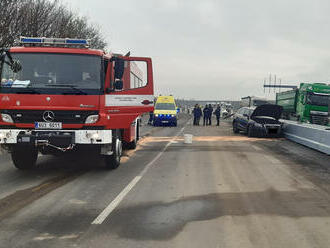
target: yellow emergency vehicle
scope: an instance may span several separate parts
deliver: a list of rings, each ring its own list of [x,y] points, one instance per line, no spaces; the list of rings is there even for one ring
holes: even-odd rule
[[[156,101],[156,102],[154,110],[154,115],[153,124],[154,126],[165,125],[170,125],[177,126],[177,114],[179,110],[176,105],[175,100],[173,96],[159,96]]]

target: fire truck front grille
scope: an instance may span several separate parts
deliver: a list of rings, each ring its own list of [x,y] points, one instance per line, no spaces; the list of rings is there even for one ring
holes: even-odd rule
[[[328,123],[328,116],[315,115],[311,115],[311,123],[321,125],[327,125]]]
[[[86,120],[86,118],[90,115],[97,115],[99,111],[70,111],[56,110],[52,110],[54,118],[53,118],[52,122],[61,122],[64,124],[84,124]],[[1,113],[9,114],[12,118],[15,124],[16,123],[26,123],[45,122],[44,115],[45,117],[45,112],[49,110],[2,110]]]

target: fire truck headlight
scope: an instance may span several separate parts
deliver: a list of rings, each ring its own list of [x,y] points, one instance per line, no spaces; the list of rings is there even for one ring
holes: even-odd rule
[[[96,123],[99,119],[99,115],[91,115],[87,117],[85,123],[86,124],[91,124]]]
[[[1,140],[6,137],[6,134],[4,132],[0,132],[0,140]]]
[[[10,138],[11,136],[11,132],[6,131],[2,131],[1,133],[0,131],[0,140],[6,138]]]
[[[8,114],[3,114],[2,112],[1,117],[3,122],[12,123],[13,123],[13,121],[12,117]]]

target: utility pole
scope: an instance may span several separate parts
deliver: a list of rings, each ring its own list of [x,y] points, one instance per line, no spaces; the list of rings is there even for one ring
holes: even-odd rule
[[[282,88],[296,89],[299,87],[296,85],[282,85],[281,78],[279,80],[279,84],[277,84],[277,77],[275,73],[274,78],[274,84],[272,84],[272,77],[270,73],[269,78],[269,82],[270,83],[266,84],[266,78],[264,78],[264,82],[263,87],[264,87],[264,91],[265,93],[265,88],[268,88],[269,90],[269,94],[272,87],[273,89],[274,87],[274,93],[276,90],[276,88],[278,88],[280,92]]]

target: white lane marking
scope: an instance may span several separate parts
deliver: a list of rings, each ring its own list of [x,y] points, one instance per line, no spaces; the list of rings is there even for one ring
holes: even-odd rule
[[[124,198],[131,190],[141,178],[141,176],[138,176],[134,178],[124,189],[101,213],[92,223],[93,224],[102,224],[103,222],[110,214],[120,203]]]
[[[41,235],[34,238],[33,239],[33,240],[38,241],[48,240],[56,238],[56,237],[48,233],[42,233]]]
[[[104,220],[108,217],[121,202],[125,197],[141,179],[152,165],[161,157],[166,150],[172,143],[177,137],[180,133],[182,133],[185,127],[184,127],[180,129],[180,130],[173,138],[172,140],[168,142],[161,152],[151,161],[150,161],[140,173],[140,174],[133,179],[117,196],[94,220],[91,224],[102,224]]]
[[[71,234],[69,235],[64,235],[59,237],[60,240],[73,239],[75,239],[79,237],[79,235],[75,234]]]
[[[257,151],[261,151],[263,150],[259,147],[254,145],[251,146]]]
[[[273,157],[268,155],[264,155],[264,158],[265,156],[267,160],[268,159],[271,163],[276,164],[281,164],[283,163],[279,160]]]

